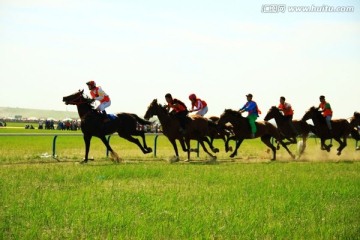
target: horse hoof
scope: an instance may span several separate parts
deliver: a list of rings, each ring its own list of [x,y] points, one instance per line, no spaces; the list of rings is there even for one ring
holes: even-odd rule
[[[235,154],[231,154],[230,157],[230,158],[234,158]]]
[[[190,162],[190,159],[185,159],[184,162]]]
[[[338,152],[337,155],[340,156],[341,154],[341,152]]]
[[[215,163],[217,158],[216,157],[215,155],[214,157],[213,157],[209,160],[204,163]]]
[[[231,145],[228,149],[228,151],[233,151],[233,149]]]
[[[177,161],[179,161],[179,157],[177,156],[172,157],[174,158],[169,159],[169,163],[179,162]]]
[[[87,162],[87,160],[84,160],[79,163],[81,164],[86,164]]]
[[[147,148],[147,153],[151,153],[152,152],[152,148],[148,147],[150,148]]]

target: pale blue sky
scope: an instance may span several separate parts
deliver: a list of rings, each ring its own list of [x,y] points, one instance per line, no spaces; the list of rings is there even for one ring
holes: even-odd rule
[[[155,98],[164,103],[164,95],[169,92],[189,105],[188,94],[195,93],[209,103],[209,115],[220,115],[225,108],[239,109],[245,102],[247,93],[252,93],[262,112],[261,120],[272,105],[277,105],[282,94],[292,104],[295,111],[295,118],[300,118],[308,108],[319,103],[318,96],[324,94],[334,109],[334,118],[348,118],[355,110],[360,111],[360,1],[283,1],[287,6],[322,6],[354,6],[354,13],[261,13],[262,6],[274,1],[249,1],[245,3],[237,0],[211,1],[175,1],[163,0],[147,1],[143,0],[127,1],[91,1],[0,0],[0,79],[1,83],[0,106],[76,111],[76,107],[63,105],[62,97],[81,89],[87,90],[85,83],[92,78],[111,96],[112,105],[107,112],[132,112],[143,116],[150,102]]]

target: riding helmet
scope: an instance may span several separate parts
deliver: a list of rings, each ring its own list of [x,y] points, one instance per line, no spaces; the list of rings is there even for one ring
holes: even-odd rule
[[[96,87],[96,85],[95,81],[91,80],[86,83],[86,84],[92,88]]]
[[[196,95],[194,94],[190,94],[189,96],[189,100],[196,100]]]

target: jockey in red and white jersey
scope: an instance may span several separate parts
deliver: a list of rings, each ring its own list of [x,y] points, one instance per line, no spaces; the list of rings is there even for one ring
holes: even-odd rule
[[[90,94],[92,98],[99,101],[100,103],[97,107],[96,109],[101,112],[105,114],[106,114],[105,108],[109,107],[111,105],[111,101],[109,95],[106,94],[100,86],[96,86],[96,85],[95,81],[92,80],[86,83],[87,84],[90,91]]]
[[[195,115],[198,115],[203,116],[208,112],[208,108],[207,103],[199,98],[197,98],[195,94],[191,94],[189,95],[189,99],[191,102],[192,106],[190,111],[188,112],[194,112],[196,111]]]

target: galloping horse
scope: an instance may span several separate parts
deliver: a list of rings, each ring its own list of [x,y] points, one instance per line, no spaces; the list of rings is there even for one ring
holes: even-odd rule
[[[314,134],[318,136],[321,140],[321,149],[329,152],[333,144],[326,145],[326,139],[335,139],[340,145],[337,150],[337,155],[341,155],[341,151],[347,146],[347,138],[351,131],[351,127],[349,122],[345,119],[337,119],[331,121],[332,129],[332,134],[327,125],[324,117],[320,111],[316,107],[311,107],[304,115],[302,118],[302,121],[306,121],[312,119],[314,126],[313,130]]]
[[[230,156],[231,158],[237,155],[237,151],[244,139],[251,139],[251,132],[249,122],[247,118],[242,116],[240,112],[230,109],[226,109],[220,117],[218,124],[223,127],[226,123],[230,122],[233,126],[234,135],[227,139],[226,145],[228,145],[229,140],[236,140],[236,146],[234,152]],[[273,156],[271,160],[276,160],[276,149],[271,142],[272,137],[276,139],[287,151],[294,160],[295,156],[291,152],[282,140],[282,138],[278,130],[275,126],[270,123],[265,121],[266,122],[256,122],[257,130],[255,137],[261,137],[261,141],[266,145],[272,150]]]
[[[208,143],[211,149],[215,153],[219,151],[218,149],[213,147],[207,137],[209,133],[209,124],[208,120],[200,116],[194,116],[188,121],[187,126],[186,134],[184,136],[179,130],[179,121],[173,115],[168,113],[166,109],[157,102],[157,99],[154,99],[149,106],[145,114],[144,118],[148,119],[156,115],[161,123],[164,135],[167,136],[173,147],[175,152],[175,158],[171,161],[179,161],[178,149],[177,147],[176,140],[180,141],[183,151],[187,152],[188,160],[190,160],[190,141],[191,139],[199,141],[200,144],[205,152],[214,160],[217,158],[213,155],[205,148],[204,141]]]
[[[63,97],[64,104],[77,105],[78,113],[81,119],[81,127],[85,144],[85,157],[82,163],[86,163],[88,160],[88,155],[90,147],[91,138],[94,136],[100,138],[106,147],[110,152],[112,157],[118,162],[121,160],[115,151],[111,147],[105,137],[107,135],[117,132],[119,136],[127,140],[136,144],[141,149],[144,154],[152,152],[151,148],[147,147],[144,132],[137,130],[137,124],[148,125],[152,123],[143,119],[142,119],[135,114],[127,113],[117,113],[113,120],[104,121],[104,116],[96,111],[91,104],[92,104],[94,100],[83,96],[83,90],[67,96]],[[143,146],[137,138],[132,137],[132,135],[141,137],[143,141]]]
[[[285,139],[289,141],[284,143],[287,145],[292,144],[296,144],[297,142],[297,138],[296,140],[297,135],[301,135],[302,137],[303,144],[303,148],[299,150],[301,155],[305,149],[306,145],[306,141],[309,134],[310,130],[309,124],[304,121],[298,120],[294,120],[292,121],[293,125],[294,126],[297,133],[295,133],[293,129],[290,125],[289,121],[281,112],[276,106],[272,106],[267,113],[267,114],[263,120],[268,121],[272,119],[275,119],[276,124],[284,140]]]

